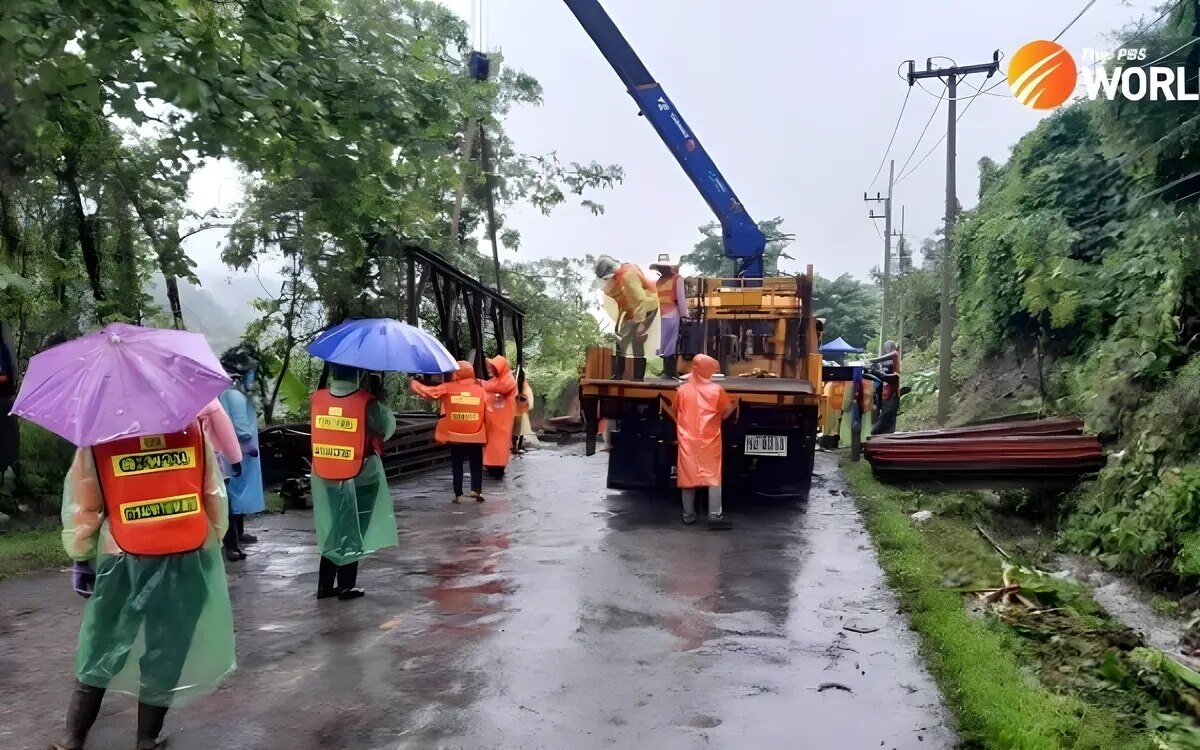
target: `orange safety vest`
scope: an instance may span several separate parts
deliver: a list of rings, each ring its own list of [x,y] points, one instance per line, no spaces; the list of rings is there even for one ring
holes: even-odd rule
[[[488,396],[481,385],[475,380],[451,381],[444,385],[444,394],[441,398],[442,414],[436,429],[435,438],[440,443],[486,443],[485,422],[485,400]]]
[[[660,313],[661,317],[669,317],[677,315],[677,287],[680,277],[677,272],[668,277],[660,278],[657,283],[657,292],[659,301]]]
[[[613,278],[611,289],[613,293],[609,295],[616,301],[619,310],[625,317],[634,314],[635,307],[626,296],[624,292],[623,278],[626,273],[633,271],[637,273],[641,284],[645,292],[650,295],[656,295],[656,288],[647,278],[641,269],[626,262],[619,267]]]
[[[379,453],[379,446],[368,439],[367,420],[367,409],[375,399],[368,391],[358,390],[345,396],[335,396],[327,388],[313,393],[311,405],[311,422],[312,466],[313,474],[319,478],[332,481],[342,481],[356,478],[361,471],[368,453]]]
[[[206,473],[204,436],[198,420],[184,432],[121,439],[92,447],[110,530],[114,541],[121,550],[134,555],[163,556],[193,551],[200,548],[208,537],[209,521],[203,507]]]

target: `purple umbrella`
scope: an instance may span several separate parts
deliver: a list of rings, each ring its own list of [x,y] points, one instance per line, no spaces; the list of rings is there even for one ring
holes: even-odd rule
[[[53,432],[83,448],[121,438],[177,432],[186,428],[206,405],[230,386],[230,381],[204,337],[200,334],[112,323],[101,331],[56,346],[32,357],[12,412]]]

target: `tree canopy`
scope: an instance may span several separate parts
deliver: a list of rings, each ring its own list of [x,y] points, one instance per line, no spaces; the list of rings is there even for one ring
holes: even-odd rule
[[[0,319],[12,330],[18,360],[109,321],[187,326],[179,280],[200,283],[182,241],[212,227],[229,230],[221,256],[232,270],[266,268],[284,281],[278,289],[264,289],[247,336],[274,364],[274,380],[263,383],[268,418],[309,375],[302,348],[323,325],[350,316],[396,315],[403,307],[397,249],[410,242],[439,253],[474,277],[491,280],[495,273],[476,245],[485,221],[489,183],[494,190],[497,238],[511,251],[519,248],[519,229],[507,223],[508,208],[523,202],[545,213],[570,200],[601,214],[597,193],[623,180],[621,167],[521,151],[503,129],[511,108],[541,104],[542,92],[537,80],[493,55],[491,79],[477,82],[467,74],[468,30],[464,21],[439,3],[416,0],[201,0],[193,3],[144,0],[6,0],[0,15]],[[560,373],[601,337],[593,318],[574,302],[584,288],[563,262],[517,263],[505,259],[504,290],[530,312],[531,372]],[[229,215],[188,212],[186,202],[193,173],[216,158],[235,163],[245,178],[244,200]],[[492,174],[486,176],[466,141],[476,122],[487,132]],[[166,290],[167,310],[159,309],[150,293],[152,278]],[[451,221],[461,191],[461,220]]]

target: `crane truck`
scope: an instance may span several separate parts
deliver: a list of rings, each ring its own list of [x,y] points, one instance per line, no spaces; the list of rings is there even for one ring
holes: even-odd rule
[[[720,221],[725,255],[734,261],[734,278],[687,278],[685,284],[690,319],[681,328],[679,373],[688,373],[691,358],[703,352],[719,360],[723,386],[738,408],[723,430],[723,483],[728,498],[756,496],[804,499],[807,495],[811,480],[822,399],[821,323],[812,313],[813,266],[800,275],[766,277],[764,263],[766,239],[660,83],[655,80],[598,0],[564,0],[638,105],[639,113],[649,122]],[[595,453],[599,421],[606,418],[613,426],[607,482],[612,489],[666,490],[674,486],[677,450],[673,412],[678,380],[612,380],[604,357],[589,357],[580,386],[588,456]]]

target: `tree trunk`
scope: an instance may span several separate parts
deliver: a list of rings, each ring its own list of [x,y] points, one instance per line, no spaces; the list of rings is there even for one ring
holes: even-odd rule
[[[68,195],[74,215],[75,222],[86,271],[93,298],[97,302],[104,302],[106,298],[101,281],[101,260],[95,228],[95,217],[88,217],[85,212],[78,174],[77,154],[70,152],[66,156],[66,166],[62,174],[63,179],[68,189]]]
[[[172,316],[173,323],[175,330],[182,330],[186,328],[183,316],[179,292],[177,277],[172,273],[166,251],[168,246],[159,236],[150,218],[145,211],[139,199],[129,191],[124,192],[137,214],[144,231],[149,239],[156,253],[159,267],[164,279],[169,308]],[[176,239],[172,248],[177,248],[179,243]]]

